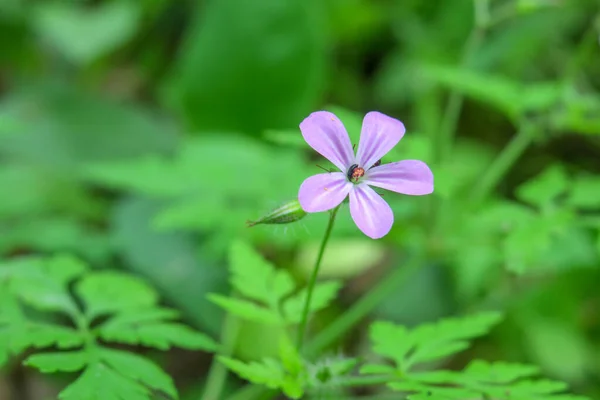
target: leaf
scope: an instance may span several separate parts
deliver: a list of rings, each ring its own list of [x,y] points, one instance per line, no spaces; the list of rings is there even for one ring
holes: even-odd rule
[[[134,345],[138,344],[163,350],[167,350],[174,346],[188,349],[203,350],[215,350],[217,346],[211,338],[182,324],[167,321],[178,313],[172,310],[164,309],[150,309],[148,310],[132,310],[112,317],[98,328],[98,332],[101,338],[110,342],[116,342]]]
[[[517,119],[526,112],[547,112],[558,103],[563,94],[563,86],[558,82],[549,82],[530,84],[524,86],[517,82],[499,76],[495,76],[471,70],[463,69],[452,66],[429,65],[422,68],[426,77],[483,103],[489,104],[497,108],[513,120]]]
[[[182,114],[193,129],[202,131],[219,130],[259,134],[265,129],[296,128],[301,119],[307,116],[317,103],[323,89],[326,55],[322,3],[315,0],[290,0],[283,2],[276,0],[268,0],[257,3],[240,3],[235,0],[209,1],[204,8],[199,6],[195,25],[188,32],[167,92],[169,102]],[[248,96],[252,97],[253,101],[248,102]]]
[[[416,392],[408,397],[412,399],[429,399],[428,394],[434,398],[447,399],[475,399],[490,398],[501,400],[585,400],[585,397],[562,394],[567,386],[561,382],[533,378],[540,370],[536,367],[528,365],[502,362],[490,363],[486,361],[474,360],[462,371],[448,371],[444,370],[409,374],[403,381],[387,384],[392,390]]]
[[[42,39],[48,42],[66,57],[71,63],[85,65],[117,48],[126,42],[135,34],[141,17],[139,5],[134,2],[121,0],[113,2],[97,4],[93,8],[75,3],[61,3],[55,2],[38,4],[34,10],[32,22],[34,29]]]
[[[86,313],[90,319],[106,314],[140,308],[154,306],[158,300],[158,296],[154,289],[138,278],[125,274],[113,271],[101,271],[87,276],[77,283],[75,287],[76,292],[83,301],[86,309]]]
[[[52,82],[25,86],[21,90],[12,92],[0,106],[0,114],[5,113],[22,122],[18,135],[12,135],[0,141],[0,154],[10,154],[11,158],[31,166],[35,174],[32,178],[44,192],[53,193],[52,201],[63,202],[73,196],[72,192],[83,191],[74,179],[85,172],[84,168],[91,163],[121,160],[172,150],[176,142],[173,127],[146,109],[130,103],[118,102],[72,85]],[[78,205],[83,209],[79,213],[87,213],[98,208],[97,199],[88,199],[89,204]],[[65,210],[70,213],[74,212],[72,204]],[[81,197],[88,198],[90,193],[82,193]],[[47,195],[39,201],[49,201]],[[32,112],[31,104],[35,104],[35,112]],[[34,201],[23,197],[27,203]]]
[[[32,355],[25,361],[26,365],[34,367],[45,373],[54,372],[73,372],[85,368],[79,378],[60,393],[59,399],[68,400],[106,400],[110,399],[119,400],[150,400],[154,397],[151,389],[164,392],[173,398],[177,398],[177,392],[170,377],[157,366],[147,359],[138,355],[122,351],[99,347],[93,345],[85,350],[59,353],[47,353]]]
[[[67,285],[73,280],[83,274],[88,269],[85,265],[73,257],[64,255],[48,259],[43,262],[39,261],[25,267],[24,271],[20,271],[14,276],[13,288],[21,300],[41,310],[63,312],[70,315],[75,315],[78,311],[77,306],[69,294]]]
[[[573,181],[571,190],[566,201],[571,206],[583,209],[595,209],[600,208],[600,178],[593,176],[580,176]]]
[[[312,313],[319,311],[327,307],[336,297],[342,286],[341,282],[337,281],[328,281],[330,282],[318,283],[314,286],[314,290],[311,299],[311,303],[309,308],[309,312]],[[300,323],[307,294],[307,288],[304,288],[296,294],[292,296],[284,302],[283,307],[285,317],[288,322],[293,324]]]
[[[528,378],[537,374],[538,368],[521,364],[514,364],[501,362],[495,363],[489,363],[485,361],[475,360],[468,365],[463,374],[457,375],[457,381],[464,386],[472,388],[490,397],[502,400],[549,400],[586,399],[583,397],[560,394],[566,390],[567,385],[561,382],[545,380],[518,380],[522,378]]]
[[[217,267],[217,263],[207,259],[198,249],[197,240],[194,236],[180,232],[158,232],[150,226],[150,221],[160,206],[158,202],[147,198],[129,197],[117,203],[111,218],[115,244],[120,250],[126,266],[135,274],[146,277],[166,299],[171,304],[183,313],[193,325],[217,335],[220,331],[222,311],[218,307],[206,300],[206,293],[213,291],[225,291],[227,286],[227,269]]]
[[[247,301],[233,298],[230,298],[216,294],[210,294],[206,296],[210,301],[218,305],[227,311],[242,318],[253,321],[266,323],[269,324],[281,324],[282,322],[281,318],[278,314],[271,310]]]
[[[285,271],[277,270],[248,245],[241,242],[234,242],[231,248],[230,253],[231,284],[238,291],[247,298],[258,301],[270,306],[277,305],[281,299],[293,291],[294,287],[294,283],[290,275]]]
[[[485,312],[461,318],[451,318],[443,320],[436,324],[430,324],[419,326],[412,331],[412,335],[413,339],[417,344],[413,354],[409,357],[409,363],[417,363],[436,359],[448,356],[465,349],[469,346],[468,339],[472,339],[483,335],[489,332],[489,330],[501,320],[501,314],[494,312]]]
[[[378,321],[371,324],[369,331],[369,335],[373,344],[373,352],[382,356],[390,358],[399,366],[403,364],[408,353],[415,345],[414,338],[410,335],[409,330],[405,327],[400,325],[396,325],[390,322]]]
[[[78,379],[62,391],[58,397],[61,400],[148,400],[152,400],[150,390],[142,385],[120,374],[100,361],[92,364],[87,368]]]
[[[449,318],[434,324],[424,324],[410,330],[403,326],[381,321],[372,323],[369,333],[375,353],[394,360],[399,371],[403,373],[416,364],[446,357],[470,347],[468,339],[472,339],[488,332],[492,326],[498,323],[501,318],[500,314],[493,312],[487,312],[461,318]],[[369,373],[371,368],[367,369]]]
[[[550,204],[560,195],[566,192],[569,186],[569,178],[563,168],[560,164],[554,164],[547,168],[541,173],[532,179],[521,185],[517,189],[516,194],[519,199],[537,207],[541,208]]]
[[[264,359],[260,362],[255,362],[245,363],[228,357],[218,356],[218,360],[239,376],[244,379],[256,384],[261,384],[273,389],[283,389],[287,396],[294,399],[298,399],[302,397],[303,391],[300,385],[294,379],[290,380],[281,364],[271,358]]]
[[[74,351],[72,352],[49,353],[35,354],[27,358],[24,362],[25,365],[37,368],[43,373],[66,372],[74,372],[83,369],[87,364],[89,360],[89,355],[84,351]]]
[[[135,381],[143,383],[146,386],[163,392],[177,399],[177,391],[171,378],[161,369],[156,365],[147,359],[138,355],[127,352],[103,348],[99,355],[106,364],[126,377]]]
[[[12,343],[19,348],[25,348],[30,347],[42,348],[51,346],[55,346],[61,349],[65,349],[82,346],[85,339],[81,332],[74,330],[73,328],[50,324],[36,322],[27,324],[23,332],[13,338]]]

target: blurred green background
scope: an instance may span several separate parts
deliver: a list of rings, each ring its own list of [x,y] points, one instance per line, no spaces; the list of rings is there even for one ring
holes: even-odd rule
[[[547,376],[568,381],[574,392],[600,399],[600,2],[596,0],[102,0],[0,0],[0,257],[71,252],[102,268],[123,269],[144,277],[160,290],[168,303],[184,311],[189,323],[216,336],[221,328],[222,313],[205,299],[206,292],[227,291],[227,248],[234,238],[246,239],[282,268],[291,269],[300,281],[308,275],[328,216],[311,215],[294,225],[246,227],[244,223],[295,197],[303,179],[320,171],[314,164],[327,165],[303,142],[297,125],[311,112],[325,108],[338,114],[357,143],[363,113],[376,109],[404,121],[408,134],[383,162],[413,158],[425,160],[435,173],[435,195],[420,199],[387,194],[397,219],[391,233],[379,242],[368,239],[355,227],[346,208],[340,212],[322,274],[345,279],[348,284],[334,307],[318,317],[321,327],[417,253],[426,259],[368,318],[385,318],[410,325],[487,308],[504,309],[507,318],[492,335],[450,366],[460,367],[471,357],[536,363]],[[0,372],[0,399],[19,392],[34,400],[55,392],[63,383],[19,367],[17,361]],[[200,390],[211,359],[203,354],[172,352],[162,361],[190,399]],[[247,325],[238,348],[239,358],[257,357],[273,351],[267,328]],[[365,351],[364,322],[330,350],[362,355]]]

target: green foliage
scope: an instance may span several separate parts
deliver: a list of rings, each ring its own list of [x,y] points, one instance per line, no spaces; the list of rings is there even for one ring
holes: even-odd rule
[[[532,378],[538,374],[538,369],[533,366],[500,362],[496,363],[489,363],[485,361],[474,360],[461,372],[448,371],[442,371],[419,373],[401,383],[392,383],[388,385],[394,390],[405,392],[418,392],[407,397],[411,400],[430,399],[431,398],[448,400],[469,398],[480,400],[491,398],[502,400],[587,400],[587,397],[565,394],[566,385],[562,382]]]
[[[269,388],[282,390],[285,395],[293,399],[298,399],[303,397],[306,380],[306,372],[304,364],[299,355],[286,339],[281,339],[279,352],[280,360],[276,360],[271,358],[266,358],[258,362],[253,362],[245,363],[228,357],[218,356],[219,361],[241,377],[253,383],[264,385]]]
[[[437,66],[425,66],[423,72],[426,77],[460,92],[477,100],[497,108],[511,118],[516,121],[528,112],[546,112],[557,104],[561,99],[563,91],[561,83],[557,82],[552,82],[533,84],[522,86],[510,80],[473,71],[451,67]]]
[[[137,3],[125,0],[100,4],[93,9],[80,5],[52,3],[38,5],[33,14],[33,23],[34,29],[42,41],[47,41],[71,63],[85,65],[110,52],[130,40],[136,32],[140,18],[140,10]]]
[[[209,295],[209,299],[231,313],[248,320],[270,324],[285,325],[292,325],[300,322],[307,294],[306,289],[297,290],[292,277],[287,271],[277,269],[263,258],[247,244],[240,242],[235,242],[230,248],[230,280],[233,290],[240,294],[243,298],[226,297],[221,295],[213,294]],[[309,311],[314,313],[328,306],[334,299],[342,284],[336,281],[329,281],[316,285]]]
[[[324,30],[321,1],[292,0],[282,3],[276,0],[264,0],[256,4],[245,4],[232,0],[209,1],[206,7],[198,8],[194,26],[187,35],[169,87],[169,100],[195,131],[221,130],[259,134],[265,129],[294,128],[311,110],[322,91],[326,62]]]
[[[241,326],[235,344],[224,329],[220,357],[237,375],[293,396],[340,399],[380,395],[382,384],[401,391],[391,395],[419,399],[573,399],[560,384],[539,380],[538,374],[565,381],[579,393],[598,399],[598,295],[600,240],[598,137],[600,133],[599,11],[597,0],[409,1],[334,0],[185,1],[147,0],[41,1],[1,0],[0,13],[0,397],[6,397],[6,385],[33,394],[31,375],[16,370],[22,356],[31,367],[79,379],[63,391],[62,397],[74,400],[102,397],[112,400],[174,397],[173,383],[153,363],[132,352],[131,348],[214,350],[215,344],[178,320],[180,316],[218,337],[224,311]],[[302,284],[310,274],[327,214],[309,215],[294,224],[245,226],[296,196],[302,180],[331,166],[304,141],[297,126],[312,110],[332,110],[342,121],[357,145],[364,113],[376,109],[401,120],[408,130],[403,140],[383,158],[383,163],[416,158],[430,165],[435,177],[435,193],[425,197],[383,193],[394,213],[394,228],[383,240],[369,241],[355,226],[345,204],[339,212],[311,301],[313,320],[305,340],[306,360],[286,341],[298,325],[308,290]],[[486,329],[466,328],[456,337],[428,322],[446,315],[461,315],[491,307],[504,310],[505,320],[485,341],[472,341]],[[216,398],[261,398],[255,386],[236,395],[239,379],[217,373],[190,382],[178,366],[175,377],[190,399],[205,385]],[[368,321],[382,319],[401,325],[377,322],[374,327],[404,340],[380,340],[373,355],[366,347]],[[243,242],[229,266],[232,294],[227,297],[227,252],[234,241]],[[53,390],[64,381],[36,378],[34,384]],[[103,270],[92,270],[73,257],[46,257],[58,253],[74,254]],[[541,369],[492,361],[504,359],[536,363]],[[209,358],[200,355],[192,361],[204,372]],[[365,360],[363,376],[352,376],[358,359]],[[279,268],[264,261],[250,248],[261,249]],[[179,351],[162,360],[182,365]],[[403,265],[404,258],[420,260],[418,269]],[[158,292],[173,309],[158,305]],[[349,280],[342,296],[338,280]],[[394,357],[408,370],[401,376]],[[392,278],[407,267],[400,283]],[[126,272],[145,278],[156,290]],[[224,386],[215,394],[215,376]]]
[[[458,319],[447,319],[435,324],[426,324],[410,330],[403,326],[381,321],[372,324],[370,330],[370,337],[373,343],[373,351],[382,356],[393,360],[396,368],[400,373],[405,373],[419,363],[429,362],[444,358],[464,350],[468,348],[470,344],[468,340],[484,335],[501,319],[500,314],[489,312]],[[371,374],[374,370],[385,369],[384,367],[371,365],[363,372]]]
[[[564,394],[566,384],[554,381],[532,379],[540,370],[534,366],[502,362],[490,363],[479,360],[473,361],[462,371],[439,370],[423,372],[416,367],[419,363],[437,361],[464,350],[470,346],[469,341],[485,334],[501,319],[498,313],[483,313],[467,317],[447,319],[434,324],[425,324],[410,330],[403,326],[385,322],[376,322],[371,325],[370,334],[373,345],[373,351],[381,356],[394,361],[394,367],[382,364],[366,364],[361,369],[361,373],[388,376],[388,386],[393,390],[410,393],[408,399],[461,399],[470,398],[483,400],[489,398],[510,400],[514,399],[549,400],[554,399],[585,400],[585,397]]]
[[[0,335],[3,339],[0,349],[0,362],[5,363],[9,355],[19,353],[30,347],[43,348],[69,349],[68,351],[35,353],[25,360],[24,364],[38,369],[43,373],[84,371],[76,381],[61,392],[59,399],[152,399],[154,391],[162,392],[173,398],[177,398],[177,392],[170,377],[149,359],[126,351],[112,349],[98,341],[148,346],[167,351],[171,346],[200,350],[215,350],[216,346],[210,338],[174,321],[178,312],[159,307],[157,293],[144,282],[132,276],[114,271],[90,271],[87,266],[76,258],[64,255],[51,258],[27,258],[0,264],[0,291],[2,298],[0,305]],[[37,321],[25,313],[26,307],[45,312],[63,314],[69,317],[74,327],[59,325],[55,323]],[[69,289],[73,283],[76,296]]]

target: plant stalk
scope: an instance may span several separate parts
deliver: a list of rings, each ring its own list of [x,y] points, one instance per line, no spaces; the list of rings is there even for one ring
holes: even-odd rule
[[[331,234],[337,213],[341,205],[341,203],[331,211],[327,227],[323,238],[321,244],[315,265],[314,267],[308,284],[306,300],[304,305],[301,322],[298,327],[297,338],[297,343],[296,347],[299,353],[301,352],[306,330],[312,296],[325,250]]]

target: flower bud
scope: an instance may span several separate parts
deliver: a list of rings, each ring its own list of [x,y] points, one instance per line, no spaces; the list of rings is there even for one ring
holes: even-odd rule
[[[295,222],[307,215],[300,205],[299,201],[296,199],[281,206],[273,210],[256,221],[246,221],[249,227],[260,224],[285,224]]]

